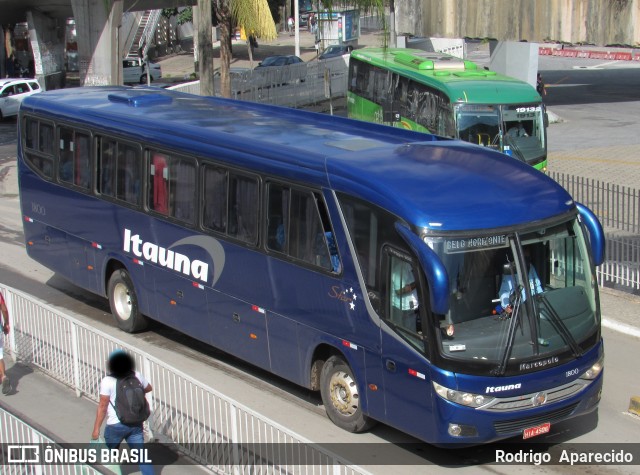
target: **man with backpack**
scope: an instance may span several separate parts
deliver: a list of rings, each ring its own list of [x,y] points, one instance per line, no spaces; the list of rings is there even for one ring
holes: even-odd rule
[[[109,374],[102,379],[100,386],[100,398],[92,435],[93,440],[98,439],[103,421],[107,419],[104,435],[106,446],[111,449],[118,448],[124,439],[131,448],[142,449],[144,444],[143,424],[150,414],[150,410],[145,395],[153,390],[151,385],[139,372],[135,371],[135,362],[129,354],[122,350],[116,350],[110,355],[107,363]],[[149,475],[154,474],[153,467],[149,464],[139,464],[142,475]]]

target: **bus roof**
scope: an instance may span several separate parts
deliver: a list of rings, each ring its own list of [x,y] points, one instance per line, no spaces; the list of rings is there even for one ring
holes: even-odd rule
[[[21,111],[61,120],[71,121],[80,127],[95,127],[100,131],[197,156],[212,157],[228,164],[295,181],[326,187],[362,198],[385,208],[420,228],[449,231],[506,227],[548,218],[565,213],[575,207],[568,193],[550,178],[516,159],[467,143],[381,125],[286,108],[218,98],[198,96],[155,88],[107,86],[57,90],[31,96],[22,101]]]
[[[461,60],[449,55],[405,48],[365,48],[352,51],[351,56],[360,60],[395,72],[409,78],[442,91],[449,97],[452,103],[491,104],[516,104],[541,102],[541,98],[533,86],[523,81],[482,69],[478,69],[476,63]]]

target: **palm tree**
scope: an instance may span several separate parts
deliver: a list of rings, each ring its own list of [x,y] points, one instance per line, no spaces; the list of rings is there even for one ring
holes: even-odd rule
[[[267,0],[233,0],[231,3],[231,13],[237,24],[244,28],[249,48],[250,61],[252,62],[252,54],[251,45],[249,39],[252,36],[266,40],[272,40],[277,38],[277,34],[275,24]]]
[[[260,39],[271,40],[277,38],[277,33],[267,0],[214,0],[215,12],[220,28],[220,66],[221,96],[226,97],[231,97],[231,83],[229,74],[231,58],[231,29],[232,19],[238,25],[242,26],[248,38],[250,34]],[[250,44],[249,53],[252,60]]]

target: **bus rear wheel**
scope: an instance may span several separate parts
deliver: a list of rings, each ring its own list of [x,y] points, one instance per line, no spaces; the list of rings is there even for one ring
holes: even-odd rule
[[[364,431],[376,424],[373,420],[364,415],[361,405],[359,389],[356,379],[349,365],[340,356],[332,356],[324,363],[320,377],[320,387],[323,403],[329,419],[340,428],[355,433]]]
[[[110,276],[108,287],[108,294],[111,311],[118,326],[121,330],[130,333],[136,332],[145,329],[148,323],[146,318],[139,311],[137,296],[131,279],[128,273],[125,269],[118,269]]]

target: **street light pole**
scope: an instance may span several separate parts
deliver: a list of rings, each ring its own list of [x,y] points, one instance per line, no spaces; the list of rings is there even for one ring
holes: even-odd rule
[[[300,47],[299,24],[299,0],[294,0],[294,20],[295,42],[295,55],[300,57]]]

